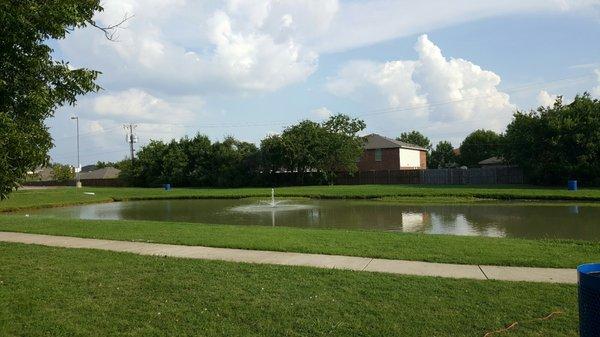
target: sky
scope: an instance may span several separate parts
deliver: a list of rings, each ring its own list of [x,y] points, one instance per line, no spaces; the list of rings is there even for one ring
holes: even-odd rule
[[[99,25],[111,25],[131,16],[116,33],[116,41],[108,41],[103,33],[94,27],[75,30],[64,39],[50,42],[56,59],[68,61],[71,67],[95,69],[102,72],[98,80],[103,89],[98,92],[79,97],[76,105],[58,108],[54,117],[47,120],[55,145],[50,154],[54,162],[76,164],[76,128],[71,116],[79,116],[81,159],[82,165],[103,161],[116,161],[128,157],[129,151],[123,124],[136,124],[137,149],[154,139],[166,141],[199,133],[208,135],[214,142],[229,136],[258,144],[268,134],[279,133],[287,126],[305,119],[321,121],[338,112],[362,119],[368,124],[364,134],[375,133],[393,137],[410,130],[419,130],[435,143],[446,139],[456,146],[473,130],[483,128],[502,132],[516,110],[528,110],[552,104],[559,94],[567,102],[576,95],[587,91],[600,98],[600,0],[425,0],[415,1],[393,0],[354,1],[338,0],[104,0],[104,10],[93,17]]]

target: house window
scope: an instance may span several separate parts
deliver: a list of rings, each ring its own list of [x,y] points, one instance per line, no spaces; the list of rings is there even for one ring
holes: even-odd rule
[[[375,152],[375,161],[379,162],[382,161],[382,149],[376,149]]]

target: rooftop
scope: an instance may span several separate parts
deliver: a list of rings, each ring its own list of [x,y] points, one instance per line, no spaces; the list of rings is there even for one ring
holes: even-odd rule
[[[364,149],[377,149],[396,148],[415,149],[413,150],[427,151],[427,149],[417,145],[407,143],[386,137],[376,134],[371,134],[366,136],[367,142]]]

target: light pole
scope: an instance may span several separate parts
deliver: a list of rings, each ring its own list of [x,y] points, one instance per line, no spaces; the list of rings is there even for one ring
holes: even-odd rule
[[[76,126],[77,138],[76,142],[77,146],[77,168],[75,168],[76,178],[76,187],[79,188],[81,187],[80,174],[81,167],[80,162],[79,141],[79,120],[78,116],[73,116],[69,119],[74,120],[76,120]]]

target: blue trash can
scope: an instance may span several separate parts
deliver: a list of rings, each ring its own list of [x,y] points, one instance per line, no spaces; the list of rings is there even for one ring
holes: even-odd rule
[[[171,184],[167,184],[169,183],[163,185],[165,190],[168,191],[172,190],[171,189]]]
[[[578,184],[577,180],[569,180],[568,183],[568,190],[573,191],[577,191],[578,187]]]
[[[579,306],[580,337],[596,337],[600,336],[600,263],[594,264],[584,264],[577,267],[579,288],[578,292]]]

